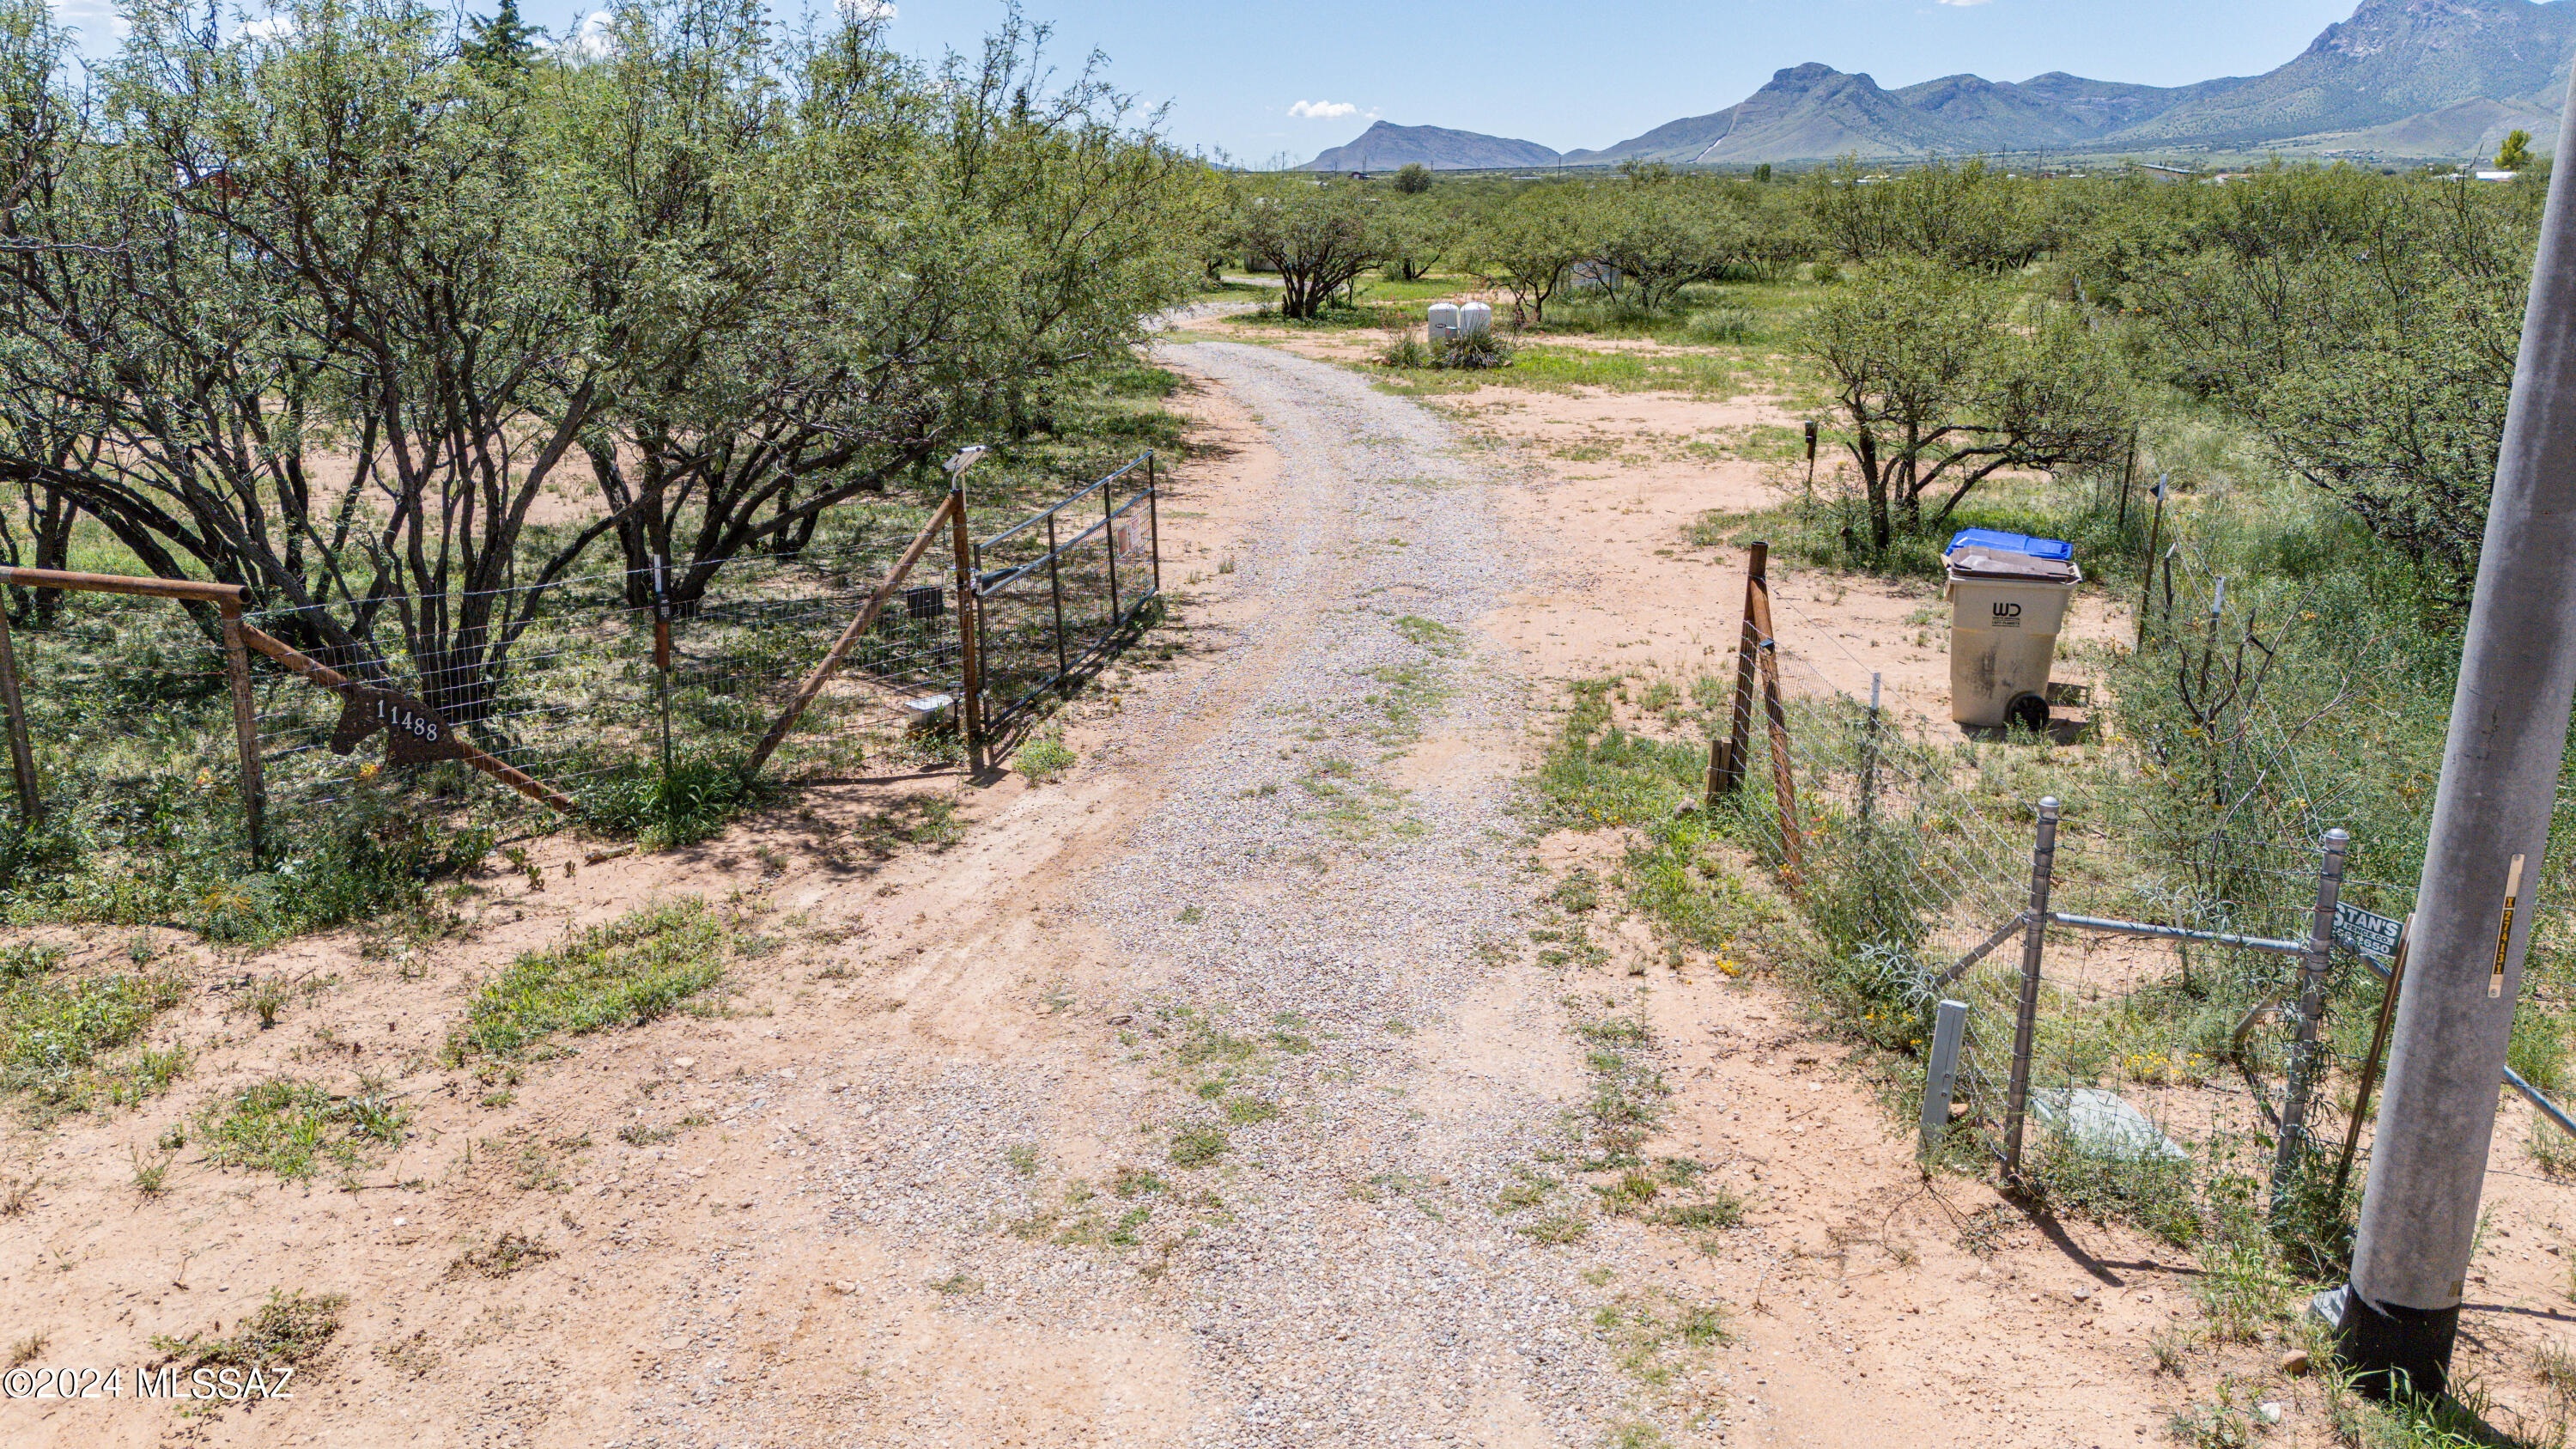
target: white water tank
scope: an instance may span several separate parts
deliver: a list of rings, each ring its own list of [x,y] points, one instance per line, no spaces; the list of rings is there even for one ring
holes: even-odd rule
[[[1492,307],[1482,302],[1471,302],[1459,307],[1457,321],[1458,335],[1463,337],[1484,335],[1491,331]]]
[[[1460,310],[1456,304],[1445,302],[1432,303],[1428,309],[1429,339],[1436,345],[1457,336]]]

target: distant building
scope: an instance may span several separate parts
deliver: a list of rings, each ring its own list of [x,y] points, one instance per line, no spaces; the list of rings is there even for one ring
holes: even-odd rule
[[[2151,180],[2170,183],[2177,183],[2195,179],[2199,174],[2195,169],[2156,164],[2141,164],[2137,169]]]

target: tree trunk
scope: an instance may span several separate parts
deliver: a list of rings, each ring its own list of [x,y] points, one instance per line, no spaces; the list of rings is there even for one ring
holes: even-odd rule
[[[1892,535],[1887,480],[1878,458],[1874,433],[1865,423],[1857,427],[1856,455],[1865,481],[1869,507],[1874,550],[1883,555],[1892,542]]]

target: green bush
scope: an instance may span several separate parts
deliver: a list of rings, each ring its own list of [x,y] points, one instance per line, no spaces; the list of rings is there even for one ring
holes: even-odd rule
[[[1021,747],[1014,760],[1014,766],[1033,783],[1049,783],[1067,773],[1077,761],[1076,755],[1063,741],[1060,732],[1052,731],[1030,740]]]
[[[2173,1245],[2187,1247],[2201,1240],[2205,1221],[2195,1191],[2192,1162],[2155,1153],[2109,1152],[2077,1141],[2072,1135],[2060,1129],[2041,1136],[2024,1158],[2024,1185],[2029,1198],[2059,1217],[2130,1223]]]
[[[131,1060],[111,1060],[112,1055],[140,1040],[158,1014],[183,1000],[185,988],[176,978],[154,975],[113,975],[65,981],[53,978],[49,968],[0,981],[0,1093],[20,1095],[35,1118],[45,1120],[107,1100],[131,1100],[166,1087],[186,1066],[185,1052],[143,1050]]]
[[[2535,1088],[2550,1093],[2561,1089],[2565,1082],[2567,1051],[2564,1017],[2544,1004],[2527,998],[2519,1004],[2512,1021],[2507,1064]]]
[[[657,760],[629,760],[582,790],[582,802],[592,822],[606,832],[635,838],[651,849],[671,849],[705,840],[765,794],[762,782],[744,777],[741,760],[733,756],[690,752],[676,758],[667,776]]]

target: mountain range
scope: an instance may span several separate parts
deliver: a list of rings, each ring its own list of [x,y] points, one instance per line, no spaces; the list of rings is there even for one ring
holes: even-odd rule
[[[2527,129],[2543,151],[2554,137],[2576,47],[2576,0],[2363,0],[2349,19],[2327,27],[2300,55],[2262,75],[2163,87],[2094,80],[2053,72],[2015,83],[1959,74],[1891,90],[1871,78],[1812,62],[1778,71],[1768,83],[1732,107],[1672,121],[1605,148],[1557,153],[1531,143],[1445,129],[1378,124],[1348,145],[1327,151],[1307,165],[1314,170],[1387,170],[1415,161],[1438,170],[1610,164],[1631,160],[1724,164],[2031,151],[2135,155],[2263,151],[2461,157],[2490,152],[2508,129]]]

